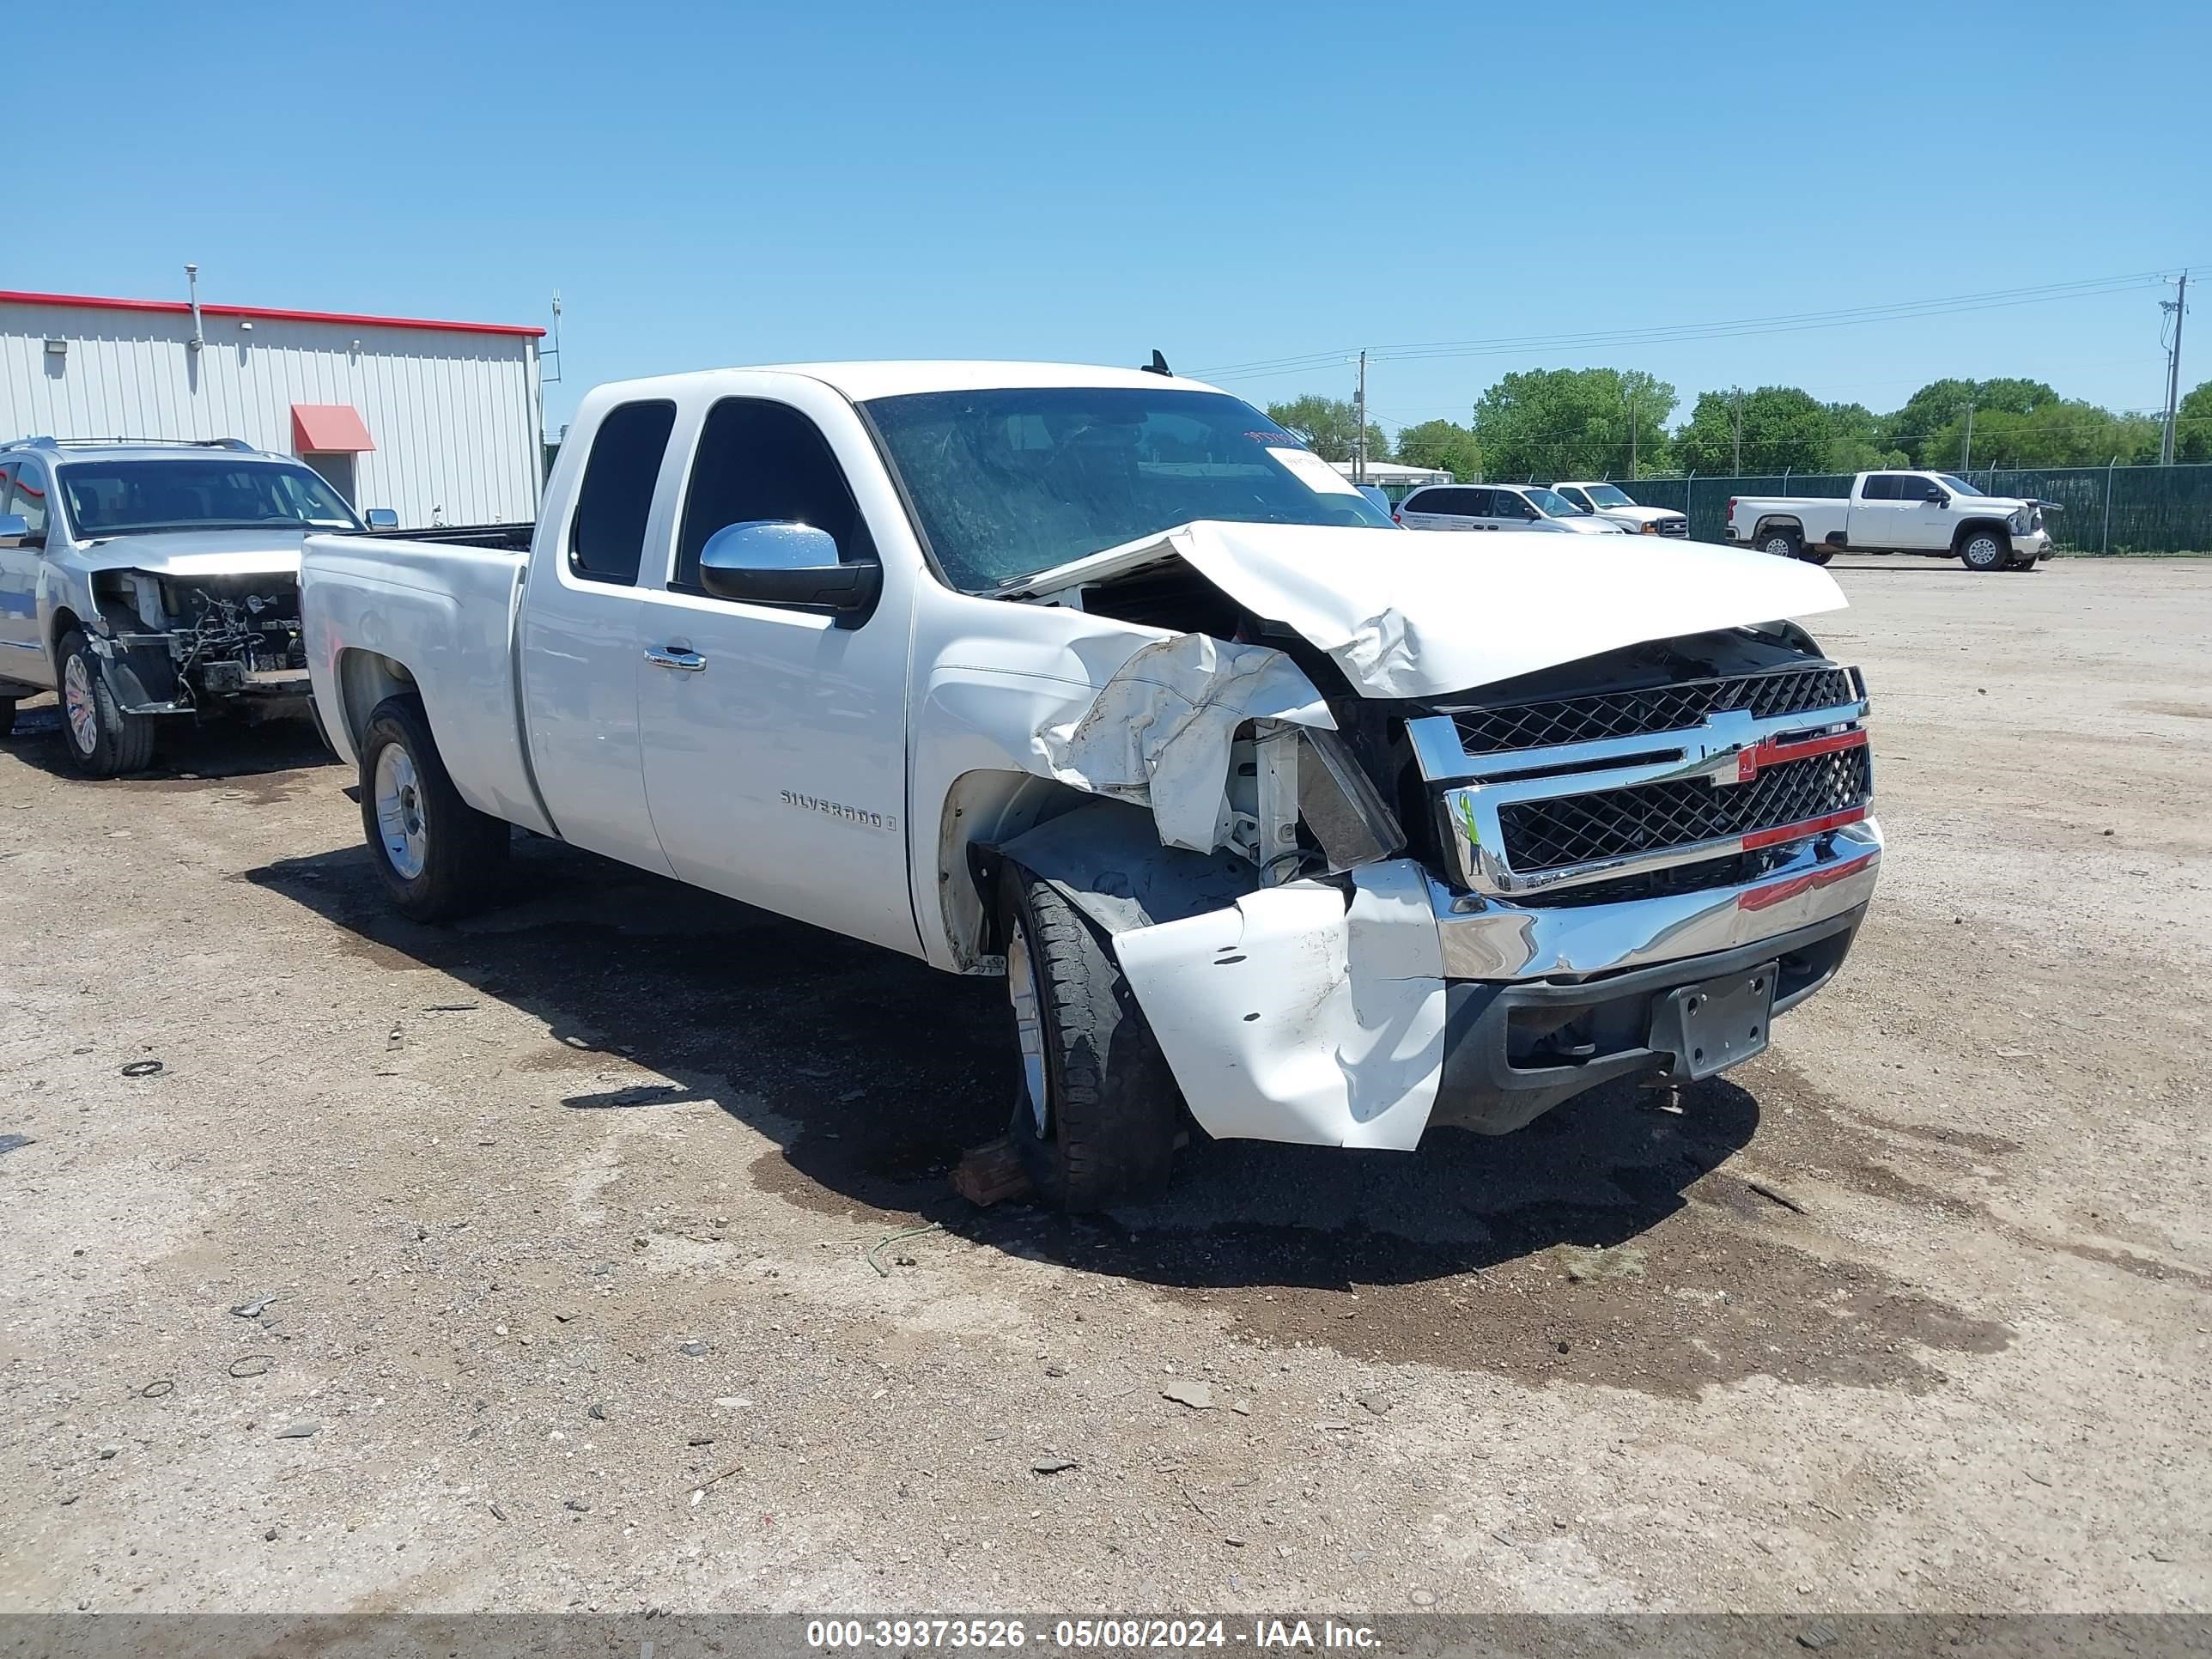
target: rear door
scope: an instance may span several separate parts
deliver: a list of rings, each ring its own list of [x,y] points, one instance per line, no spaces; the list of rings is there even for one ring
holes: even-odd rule
[[[710,536],[730,525],[765,521],[803,524],[829,532],[842,562],[880,562],[878,541],[855,495],[854,477],[880,481],[881,470],[856,413],[831,388],[776,375],[714,402],[699,422],[672,553],[644,593],[646,648],[636,668],[647,789],[653,823],[670,866],[681,879],[842,933],[920,954],[907,866],[905,701],[912,592],[907,571],[886,568],[876,607],[862,618],[840,618],[808,608],[715,598],[700,583],[699,555]]]
[[[1465,531],[1476,527],[1470,514],[1470,499],[1480,493],[1462,487],[1429,487],[1414,491],[1401,502],[1399,511],[1401,521],[1409,527],[1421,530]]]
[[[55,684],[44,653],[39,619],[39,586],[43,550],[33,545],[0,546],[0,677],[40,686]],[[44,532],[47,525],[47,497],[43,471],[32,462],[0,462],[0,513],[22,516],[33,537]]]
[[[666,491],[658,491],[678,409],[672,400],[642,400],[615,405],[592,430],[582,480],[563,525],[544,526],[532,562],[522,617],[520,687],[532,757],[544,798],[564,840],[661,874],[669,872],[647,811],[639,737],[637,676],[645,627],[637,584],[643,551],[656,527],[665,534]]]
[[[1846,530],[1851,547],[1890,550],[1908,548],[1914,545],[1907,535],[1905,489],[1918,488],[1918,481],[1899,473],[1875,473],[1866,477],[1858,498],[1850,504]]]

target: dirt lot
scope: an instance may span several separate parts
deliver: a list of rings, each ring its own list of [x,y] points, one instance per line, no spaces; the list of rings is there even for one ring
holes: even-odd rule
[[[537,842],[522,850],[512,902],[454,933],[396,922],[375,895],[345,774],[283,733],[208,735],[170,745],[159,776],[100,787],[64,779],[50,705],[0,747],[0,1133],[33,1138],[0,1158],[0,1609],[750,1608],[2197,1609],[2212,1606],[2205,977],[2212,961],[2212,562],[2057,562],[2033,575],[1975,578],[1954,563],[1870,559],[1838,568],[1854,609],[1813,626],[1875,686],[1887,884],[1843,982],[1785,1022],[1769,1055],[1680,1099],[1637,1090],[1593,1096],[1504,1140],[1437,1133],[1416,1158],[1219,1145],[1191,1157],[1167,1202],[1091,1224],[951,1199],[949,1164],[1003,1122],[1012,1049],[998,992]],[[1210,1409],[1163,1397],[1200,1381]]]

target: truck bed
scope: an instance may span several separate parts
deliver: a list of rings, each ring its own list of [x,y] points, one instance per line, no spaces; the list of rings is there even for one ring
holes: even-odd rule
[[[301,554],[301,601],[307,653],[317,702],[331,741],[343,760],[355,760],[359,736],[376,703],[395,692],[414,691],[429,713],[456,787],[471,806],[545,834],[553,827],[539,797],[526,748],[519,701],[518,617],[523,574],[528,526],[446,526],[398,537],[337,534],[309,536]],[[409,665],[406,678],[394,678],[398,664]]]

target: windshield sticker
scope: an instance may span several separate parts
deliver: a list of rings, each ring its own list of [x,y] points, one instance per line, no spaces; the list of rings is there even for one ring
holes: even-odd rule
[[[1328,463],[1308,450],[1271,447],[1266,452],[1316,494],[1339,494],[1359,496],[1360,490]]]

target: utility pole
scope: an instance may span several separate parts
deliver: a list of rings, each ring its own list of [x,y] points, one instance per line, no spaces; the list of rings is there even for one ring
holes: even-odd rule
[[[1734,437],[1734,474],[1740,477],[1742,473],[1741,456],[1742,398],[1741,387],[1733,389],[1732,400]]]
[[[1359,351],[1356,401],[1356,440],[1354,482],[1359,484],[1365,483],[1368,457],[1366,402],[1366,349]]]
[[[2160,465],[2171,465],[2174,461],[2179,393],[2180,355],[2188,273],[2185,269],[2178,280],[2176,298],[2171,301],[2160,301],[2162,310],[2172,313],[2173,328],[2169,353],[2168,384],[2160,455]]]
[[[1971,470],[1971,460],[1972,434],[1976,404],[1971,401],[1966,407],[1966,415],[1960,471],[1962,474]]]
[[[1629,482],[1636,481],[1638,474],[1638,438],[1635,402],[1628,388],[1623,386],[1624,403],[1627,414],[1631,448],[1629,474]]]

